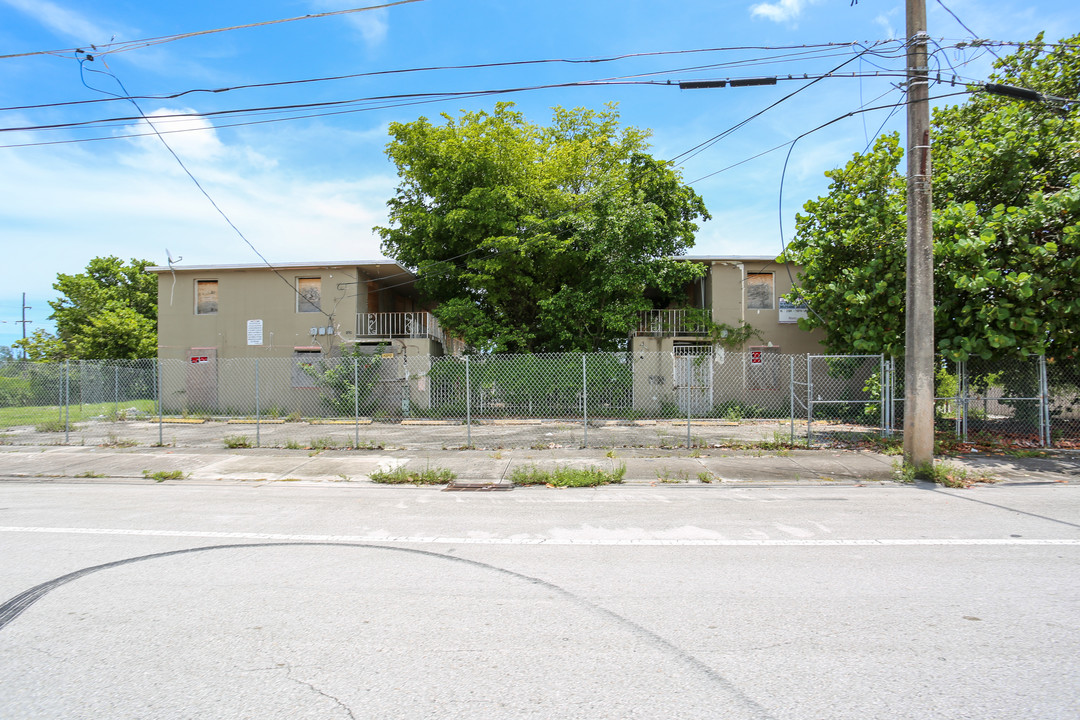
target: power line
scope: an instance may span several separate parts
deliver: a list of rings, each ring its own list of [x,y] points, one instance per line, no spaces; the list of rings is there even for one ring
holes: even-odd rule
[[[386,8],[418,2],[424,0],[399,0],[378,5],[318,13],[282,19],[245,24],[207,30],[162,36],[139,40],[116,42],[88,46],[98,55],[103,55],[128,51],[193,37],[235,30],[252,28],[298,21],[350,14]],[[45,55],[61,55],[82,52],[82,48],[66,48],[68,49],[40,51],[0,55],[0,59],[5,59]]]
[[[971,30],[953,11],[940,0],[936,2],[965,30],[970,34],[972,38],[978,40],[978,35]],[[999,60],[1002,59],[989,47],[986,48],[993,56]]]
[[[554,89],[615,86],[683,87],[687,83],[653,80],[590,80],[519,87],[478,90],[391,94],[320,102],[239,108],[212,111],[155,115],[155,119],[161,121],[186,121],[198,118],[269,114],[288,111],[346,107],[359,104],[411,99],[440,101],[453,99],[470,98]],[[775,84],[780,81],[812,80],[811,84],[826,78],[836,79],[866,77],[904,77],[902,72],[895,73],[839,74],[832,72],[821,75],[808,74],[780,76],[765,78],[728,78],[709,82],[730,85],[734,87],[758,84]],[[108,127],[112,124],[127,124],[140,122],[145,118],[141,115],[134,115],[38,125],[15,126],[0,128],[0,132],[20,132],[54,130],[90,127]],[[316,112],[302,117],[315,117],[333,113]]]
[[[673,163],[681,159],[680,165],[711,147],[725,137],[736,131],[761,115],[815,84],[828,75],[816,79],[790,93],[754,114],[707,140],[671,159]],[[831,72],[835,72],[851,62],[865,55],[871,49],[867,49],[846,60],[835,67]]]
[[[901,102],[891,105],[856,110],[837,117],[799,135],[786,144],[790,146],[784,162],[779,183],[778,206],[779,233],[782,249],[781,256],[784,260],[792,287],[799,295],[810,311],[824,324],[825,320],[816,312],[796,285],[791,275],[790,264],[787,260],[787,245],[784,239],[783,222],[783,190],[787,167],[794,148],[798,141],[811,134],[842,120],[858,114],[883,109],[905,106],[913,102],[905,97]],[[966,90],[915,101],[920,102],[936,100],[960,95],[971,94]]]
[[[135,100],[128,98],[168,151],[195,185],[229,226],[275,274],[295,292],[299,294],[298,288],[281,274],[254,245],[234,223],[199,181],[179,156],[168,143],[161,134],[157,133],[153,123],[145,114]],[[129,93],[117,76],[111,72],[91,69],[90,72],[101,74],[112,78],[124,93],[125,98]],[[107,91],[95,88],[86,83],[83,73],[85,60],[79,59],[80,78],[85,86],[91,90],[107,94],[112,94]],[[320,306],[319,311],[331,321],[333,316],[323,311]]]
[[[701,69],[769,64],[794,58],[811,59],[831,57],[836,53],[822,53],[837,47],[849,47],[858,43],[829,43],[821,46],[747,47],[721,47],[684,50],[629,53],[597,58],[550,58],[460,65],[432,66],[394,69],[290,80],[244,84],[219,88],[197,88],[165,94],[132,96],[137,100],[171,100],[191,94],[220,94],[233,91],[339,81],[344,80],[426,72],[486,69],[551,64],[598,64],[616,62],[628,59],[722,52],[751,49],[773,50],[813,48],[812,51],[760,57],[701,66],[691,69]],[[18,106],[2,107],[0,111],[23,110],[118,102],[119,98],[108,97],[92,99]],[[679,72],[692,70],[688,68],[618,78],[627,79],[671,72]]]

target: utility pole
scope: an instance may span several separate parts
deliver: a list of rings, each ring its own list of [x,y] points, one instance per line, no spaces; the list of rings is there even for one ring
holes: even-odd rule
[[[932,465],[934,445],[934,324],[932,206],[932,183],[926,14],[926,0],[906,0],[907,70],[907,235],[904,430],[904,462],[919,469]]]
[[[22,319],[19,321],[14,321],[21,324],[22,328],[22,339],[26,341],[26,329],[27,323],[32,321],[27,320],[26,315],[26,310],[33,308],[26,304],[26,293],[22,292],[21,315]],[[27,353],[24,346],[22,349],[22,359],[27,359]]]

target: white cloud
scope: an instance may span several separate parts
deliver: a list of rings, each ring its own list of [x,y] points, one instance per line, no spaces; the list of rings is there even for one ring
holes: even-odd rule
[[[0,227],[4,228],[5,261],[0,267],[0,282],[11,291],[27,291],[37,327],[47,314],[45,300],[56,296],[50,287],[58,273],[79,273],[92,257],[106,255],[144,258],[164,264],[166,248],[184,264],[259,263],[259,258],[227,224],[154,136],[79,146],[6,149],[4,173],[0,173]],[[243,143],[227,142],[212,129],[164,136],[213,199],[259,251],[272,262],[372,259],[381,255],[373,226],[387,224],[385,201],[392,195],[397,179],[383,166],[367,174],[313,177],[303,165],[278,166],[277,159]],[[206,121],[200,117],[181,121],[194,127]]]
[[[752,16],[759,17],[777,22],[792,22],[800,16],[805,6],[812,4],[818,0],[779,0],[773,3],[765,2],[753,5],[749,8]]]
[[[893,23],[893,18],[899,14],[899,8],[894,8],[886,13],[881,13],[874,18],[874,23],[883,29],[885,38],[894,39],[900,36],[896,27]]]
[[[372,47],[379,45],[385,40],[389,30],[388,19],[389,15],[386,7],[381,9],[352,13],[343,16],[346,22],[359,31],[361,37],[367,46]],[[309,4],[316,10],[322,12],[330,12],[345,9],[341,7],[341,0],[312,0]]]
[[[0,0],[11,7],[35,18],[40,23],[54,32],[71,38],[81,43],[107,43],[114,33],[107,31],[84,16],[48,0]]]

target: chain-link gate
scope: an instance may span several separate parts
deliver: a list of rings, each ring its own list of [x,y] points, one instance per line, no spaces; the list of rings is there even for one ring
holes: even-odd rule
[[[813,444],[815,421],[819,436],[829,438],[884,434],[886,373],[884,357],[880,355],[808,355],[807,360],[807,381],[807,445]]]

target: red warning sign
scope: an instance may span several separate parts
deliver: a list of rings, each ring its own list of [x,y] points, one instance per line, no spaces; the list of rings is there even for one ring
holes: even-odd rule
[[[761,350],[751,350],[751,357],[750,361],[752,365],[760,365],[763,363],[762,352]]]
[[[192,364],[208,363],[210,359],[206,356],[194,356],[190,358]]]

